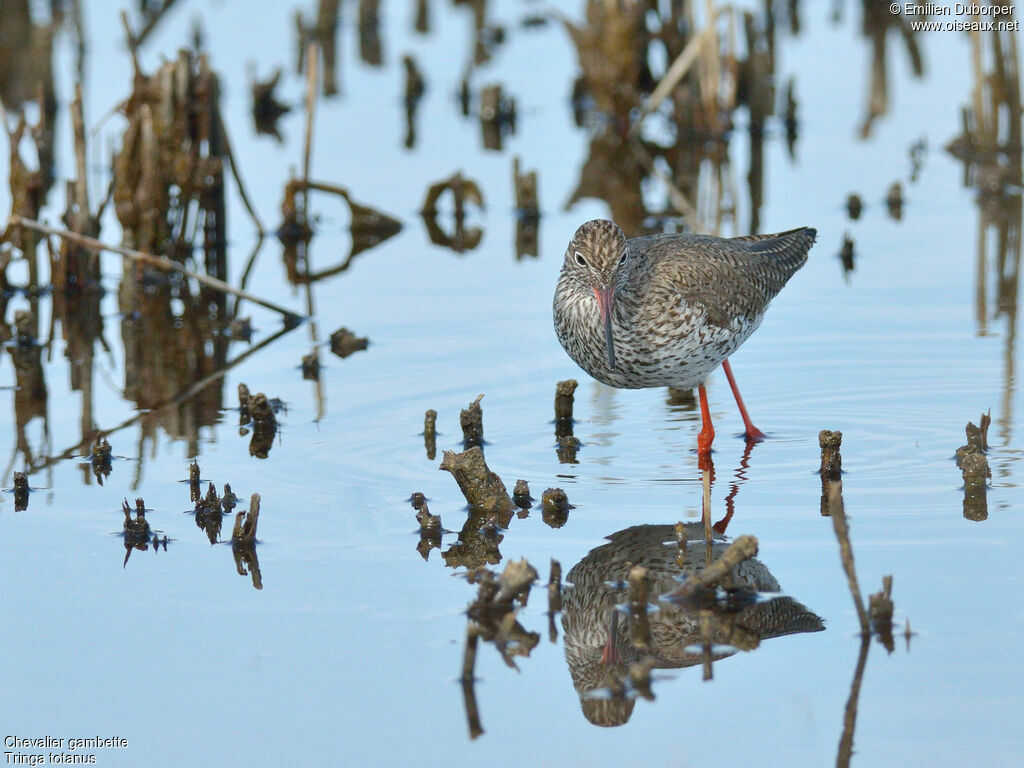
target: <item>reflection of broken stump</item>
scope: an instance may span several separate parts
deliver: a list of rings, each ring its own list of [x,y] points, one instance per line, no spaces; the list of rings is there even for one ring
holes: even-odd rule
[[[960,462],[964,484],[963,514],[966,519],[974,521],[986,520],[988,516],[987,505],[987,493],[988,481],[991,477],[991,471],[986,457],[980,453],[971,453],[965,455]]]
[[[320,376],[321,364],[319,360],[318,352],[315,350],[303,356],[301,362],[300,369],[304,380],[318,381]]]
[[[135,518],[132,517],[132,510],[128,504],[127,499],[123,500],[123,510],[124,516],[123,533],[126,552],[122,567],[125,567],[133,548],[142,551],[147,550],[151,534],[151,530],[145,515],[145,505],[142,498],[135,498]]]
[[[100,485],[104,484],[102,480],[112,472],[112,449],[108,441],[104,438],[95,440],[90,451],[90,462],[93,473]]]
[[[353,332],[346,328],[342,327],[335,331],[330,338],[330,343],[332,352],[343,359],[358,351],[366,350],[368,346],[368,338],[356,336]]]
[[[405,81],[403,102],[405,109],[406,131],[403,145],[410,149],[414,148],[416,141],[416,114],[420,100],[425,92],[426,86],[424,78],[412,56],[404,55],[402,61],[405,71]]]
[[[427,459],[433,461],[436,455],[436,424],[437,414],[436,410],[428,409],[425,413],[424,429],[423,433]]]
[[[482,410],[480,403],[484,395],[480,394],[466,409],[460,411],[460,423],[463,434],[463,447],[467,449],[476,446],[483,446]]]
[[[15,511],[23,511],[27,509],[30,489],[29,487],[26,473],[15,471],[13,478],[13,491],[15,506]]]
[[[538,633],[528,632],[516,621],[516,600],[521,606],[526,604],[530,587],[537,577],[537,571],[525,560],[509,562],[500,576],[496,576],[487,568],[478,570],[479,584],[477,596],[467,610],[467,616],[477,625],[484,640],[494,643],[508,666],[517,669],[514,656],[528,656],[534,647],[539,643],[540,637]]]
[[[889,189],[887,195],[886,200],[889,216],[896,221],[901,221],[903,214],[903,206],[904,202],[903,198],[902,185],[897,181],[892,184]]]
[[[890,654],[894,650],[894,644],[892,629],[892,621],[894,610],[894,605],[891,598],[892,582],[892,575],[887,575],[882,578],[883,586],[882,591],[869,595],[869,613],[872,630]]]
[[[261,498],[259,494],[251,494],[248,515],[244,510],[237,513],[232,536],[232,544],[251,546],[256,543],[256,538]]]
[[[243,384],[239,384],[240,414],[240,426],[251,423],[253,428],[250,444],[250,455],[260,458],[267,458],[275,437],[278,425],[276,417],[276,413],[284,407],[280,400],[267,398],[263,392],[251,396],[247,387]],[[247,431],[241,428],[240,433],[244,435]]]
[[[440,469],[448,471],[452,474],[469,504],[485,513],[499,513],[511,515],[515,508],[500,477],[489,469],[485,461],[482,451],[477,445],[457,454],[452,451],[444,451]]]
[[[282,138],[278,130],[277,122],[280,117],[290,111],[291,107],[277,100],[274,92],[281,76],[281,70],[277,69],[270,78],[264,81],[253,80],[251,84],[252,104],[252,113],[255,127],[257,134],[274,136],[281,143]]]
[[[248,572],[251,576],[254,589],[262,589],[262,579],[255,547],[257,541],[256,537],[261,499],[259,494],[253,494],[250,498],[250,506],[248,514],[243,511],[237,513],[232,536],[232,551],[238,574],[244,576]]]
[[[517,155],[513,161],[513,176],[516,207],[516,227],[515,248],[516,258],[521,259],[527,256],[536,258],[539,252],[538,245],[539,224],[540,216],[537,175],[537,171],[520,172],[520,159]]]
[[[467,202],[482,208],[484,203],[482,194],[477,184],[471,180],[463,178],[458,171],[451,178],[435,183],[429,187],[420,212],[432,243],[452,250],[459,253],[476,248],[482,239],[482,230],[478,227],[465,228],[466,208]],[[438,209],[437,204],[442,195],[450,190],[453,200],[454,231],[448,235],[437,222]]]
[[[652,642],[650,625],[647,614],[647,607],[650,584],[647,569],[638,565],[632,567],[628,573],[629,625],[630,642],[637,648],[645,650],[649,648]]]
[[[709,590],[713,590],[727,577],[734,567],[757,555],[758,543],[756,537],[749,535],[741,535],[734,540],[720,557],[701,571],[692,575],[679,587],[668,594],[663,599],[685,603],[692,600],[700,600]]]
[[[862,214],[863,204],[860,195],[851,192],[846,201],[846,207],[848,215],[851,220],[858,220]]]
[[[190,501],[194,503],[201,499],[200,474],[200,468],[196,460],[194,460],[190,466],[189,471]]]
[[[843,243],[840,252],[839,256],[845,276],[854,271],[855,267],[855,259],[854,242],[848,233],[844,233]]]
[[[568,502],[566,492],[559,488],[548,488],[542,495],[542,520],[552,528],[560,528],[567,522],[569,511],[575,507]]]
[[[479,114],[484,148],[488,150],[500,151],[502,147],[502,141],[505,135],[515,133],[517,113],[515,98],[505,96],[501,84],[492,84],[483,87],[480,94]]]

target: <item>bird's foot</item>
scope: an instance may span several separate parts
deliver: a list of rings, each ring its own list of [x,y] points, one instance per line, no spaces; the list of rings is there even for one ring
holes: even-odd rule
[[[767,438],[766,434],[755,426],[752,424],[747,426],[743,436],[747,442],[759,442]]]

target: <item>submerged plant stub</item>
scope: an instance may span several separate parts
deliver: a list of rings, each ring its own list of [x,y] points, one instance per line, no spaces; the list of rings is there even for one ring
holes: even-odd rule
[[[515,508],[500,477],[488,468],[480,446],[475,446],[457,454],[449,450],[443,452],[443,456],[439,469],[449,471],[454,477],[467,501],[476,508],[487,513],[511,514]]]
[[[842,437],[841,431],[821,430],[818,437],[821,450],[821,460],[819,472],[823,479],[838,480],[841,476],[841,456],[840,452]]]
[[[515,505],[523,510],[527,510],[532,506],[533,498],[531,497],[529,487],[527,481],[523,479],[518,479],[515,484],[512,498]]]
[[[256,542],[256,537],[261,499],[260,495],[254,493],[250,498],[250,507],[247,515],[245,511],[237,512],[232,537],[232,545],[253,546]]]
[[[556,436],[571,435],[573,430],[573,415],[574,393],[578,386],[578,382],[572,379],[557,382],[554,405],[556,428]]]
[[[962,467],[963,458],[970,454],[982,455],[988,450],[987,433],[991,422],[990,411],[981,415],[979,422],[979,426],[970,421],[965,427],[967,442],[956,450],[956,459],[958,467]]]
[[[463,447],[467,449],[476,446],[482,446],[483,442],[482,410],[480,403],[484,395],[480,394],[468,407],[460,412],[460,423],[463,434]]]
[[[542,507],[542,520],[553,528],[562,527],[567,521],[569,511],[575,507],[569,502],[565,491],[560,488],[549,488],[543,492],[541,501]]]
[[[101,486],[104,477],[108,477],[112,470],[112,450],[108,441],[104,438],[98,438],[93,444],[90,451],[90,461],[93,472]]]
[[[437,414],[436,410],[429,409],[425,412],[424,427],[424,432],[423,432],[425,448],[428,460],[434,460],[436,453],[436,424]]]
[[[346,358],[358,351],[362,351],[367,349],[369,341],[367,337],[359,337],[346,327],[342,327],[331,334],[330,340],[330,344],[332,352],[341,358]]]
[[[193,459],[193,463],[188,465],[188,501],[195,503],[199,502],[203,497],[203,491],[200,487],[199,468],[199,462]]]

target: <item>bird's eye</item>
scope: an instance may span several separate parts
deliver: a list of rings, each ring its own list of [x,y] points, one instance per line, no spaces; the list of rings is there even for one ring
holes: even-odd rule
[[[575,251],[574,256],[576,263],[582,266],[586,266],[587,262],[579,251]]]
[[[623,265],[627,262],[628,258],[628,252],[624,252],[619,261],[619,265]]]

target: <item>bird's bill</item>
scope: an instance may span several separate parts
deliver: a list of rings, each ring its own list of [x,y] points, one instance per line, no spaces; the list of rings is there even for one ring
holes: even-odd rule
[[[599,306],[601,321],[604,329],[609,365],[613,371],[615,368],[615,363],[614,344],[612,328],[612,312],[614,301],[615,286],[613,285],[601,289],[593,288]]]

